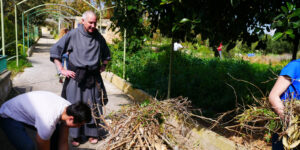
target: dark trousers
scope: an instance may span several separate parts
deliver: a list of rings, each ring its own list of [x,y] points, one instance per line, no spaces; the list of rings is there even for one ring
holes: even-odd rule
[[[272,135],[272,150],[284,150],[284,147],[282,143],[282,140],[283,139],[279,140],[279,135],[275,133],[275,134]]]
[[[35,144],[26,131],[25,127],[29,127],[30,128],[35,129],[34,127],[15,120],[10,118],[1,118],[0,116],[0,126],[10,142],[17,150],[34,150],[35,148]],[[55,126],[57,127],[52,136],[50,146],[52,150],[56,150],[58,147],[59,127],[59,125]]]

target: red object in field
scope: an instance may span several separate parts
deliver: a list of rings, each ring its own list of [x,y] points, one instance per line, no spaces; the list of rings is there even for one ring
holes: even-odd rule
[[[222,51],[222,43],[220,43],[219,47],[217,49],[218,51]]]

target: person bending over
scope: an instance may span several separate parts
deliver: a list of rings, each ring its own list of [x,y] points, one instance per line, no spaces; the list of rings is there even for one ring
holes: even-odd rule
[[[35,145],[29,136],[24,127],[31,127],[37,130],[36,139],[37,146],[39,150],[46,150],[53,149],[57,150],[59,149],[68,150],[68,129],[74,127],[78,127],[91,120],[91,111],[88,105],[81,102],[72,104],[68,101],[53,93],[44,91],[35,91],[19,95],[9,100],[2,105],[0,109],[0,125],[6,135],[7,135],[8,139],[16,149],[21,150],[31,150],[35,149]]]

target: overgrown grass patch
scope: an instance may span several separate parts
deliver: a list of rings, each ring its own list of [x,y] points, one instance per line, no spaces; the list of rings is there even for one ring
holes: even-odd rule
[[[282,68],[282,66],[276,66],[254,63],[249,63],[248,61],[229,59],[221,60],[217,58],[205,58],[203,59],[189,55],[183,52],[174,52],[174,57],[172,66],[172,78],[171,97],[183,96],[189,98],[195,107],[201,108],[204,115],[213,116],[217,113],[225,112],[236,107],[236,103],[245,105],[255,103],[252,97],[262,97],[269,92],[274,84],[275,80],[273,80]],[[126,79],[133,84],[134,87],[142,89],[159,99],[165,99],[167,95],[168,85],[169,61],[169,49],[159,52],[154,52],[148,49],[144,49],[132,54],[128,54],[126,58]],[[113,59],[109,70],[122,77],[123,67],[123,51],[120,51],[112,49]],[[255,85],[261,89],[261,91],[251,85]],[[248,80],[251,84],[243,82]],[[235,79],[240,79],[245,81],[239,81]]]
[[[9,60],[7,63],[7,69],[11,71],[12,75],[11,73],[11,78],[15,77],[17,73],[22,72],[23,72],[26,67],[32,67],[32,64],[27,60],[25,56],[20,56],[19,59],[19,66],[17,67],[16,63],[16,59]]]

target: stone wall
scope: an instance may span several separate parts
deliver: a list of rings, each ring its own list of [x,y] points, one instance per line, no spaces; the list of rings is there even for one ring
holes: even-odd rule
[[[11,72],[10,71],[6,71],[0,74],[0,103],[3,103],[6,99],[12,88],[12,83],[10,79]]]
[[[119,33],[114,32],[110,29],[112,22],[108,19],[102,19],[101,22],[102,26],[101,27],[101,32],[105,39],[107,43],[112,44],[114,38],[115,39],[120,39]],[[100,29],[99,30],[100,32]]]

